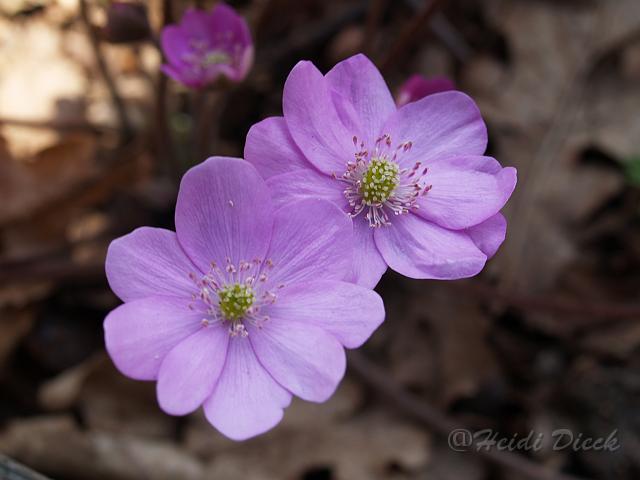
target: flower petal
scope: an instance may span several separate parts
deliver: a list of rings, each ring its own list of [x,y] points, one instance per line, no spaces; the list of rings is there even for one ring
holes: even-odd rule
[[[148,227],[141,227],[130,233],[111,242],[107,254],[105,268],[110,287],[119,298],[126,301],[153,296],[176,296],[184,298],[188,298],[196,291],[196,287],[190,279],[188,274],[197,272],[196,268],[187,257],[178,243],[174,232],[168,230]]]
[[[208,17],[208,25],[213,38],[211,42],[215,45],[221,42],[226,42],[228,47],[230,42],[232,45],[238,45],[244,47],[250,46],[252,42],[250,32],[247,24],[243,17],[236,12],[233,8],[223,3],[216,4]],[[222,31],[227,35],[220,35]]]
[[[356,348],[364,343],[384,320],[385,312],[382,300],[376,292],[367,288],[349,283],[332,281],[313,281],[308,283],[298,284],[283,289],[276,302],[269,309],[269,315],[275,318],[282,318],[293,319],[298,322],[317,326],[332,334],[347,348]]]
[[[326,78],[331,88],[341,94],[333,99],[343,99],[350,103],[357,116],[365,144],[371,146],[379,135],[385,122],[396,110],[394,101],[384,79],[374,64],[364,55],[358,54],[339,63],[327,73]]]
[[[277,175],[304,168],[313,168],[296,145],[288,130],[284,117],[270,117],[252,126],[247,135],[244,152],[244,158],[255,166],[264,179]]]
[[[461,161],[452,164],[444,160],[436,163],[427,173],[426,182],[432,187],[427,194],[421,197],[418,202],[419,208],[415,213],[427,220],[449,229],[463,229],[480,223],[499,212],[509,198],[515,187],[517,179],[517,174],[515,169],[511,167],[503,168],[493,175],[473,168],[474,157],[469,165],[464,165]]]
[[[344,349],[336,338],[322,329],[314,325],[294,321],[295,319],[273,317],[260,328],[249,326],[249,339],[260,362],[276,381],[292,393],[305,400],[316,402],[323,402],[331,396],[345,373],[346,361]]]
[[[395,145],[408,141],[412,141],[412,148],[398,157],[399,162],[407,166],[411,166],[418,161],[428,165],[439,157],[454,155],[480,155],[484,153],[487,143],[487,131],[479,110],[474,101],[465,94],[455,91],[450,91],[427,96],[422,99],[404,106],[391,116],[383,128],[383,132],[390,135]]]
[[[218,325],[207,328],[203,327],[198,331],[182,341],[169,352],[163,361],[158,375],[157,394],[160,407],[167,413],[174,415],[185,415],[197,409],[211,393],[217,381],[224,366],[230,337],[227,329],[222,326]]]
[[[497,160],[492,157],[480,155],[454,155],[452,156],[444,156],[433,160],[428,166],[431,171],[434,167],[447,168],[457,170],[473,170],[494,175],[500,172],[504,168]]]
[[[375,287],[387,269],[387,264],[378,250],[374,240],[374,228],[370,227],[368,223],[364,218],[364,214],[353,219],[354,237],[354,250],[351,280],[360,285],[371,288]]]
[[[344,170],[346,162],[352,159],[355,151],[352,138],[357,132],[350,132],[343,123],[333,103],[333,97],[326,79],[311,62],[301,61],[293,68],[286,81],[283,94],[283,106],[284,116],[291,135],[308,160],[320,170],[325,173],[330,174],[334,172],[340,173]]]
[[[296,201],[307,199],[322,199],[333,203],[346,211],[348,210],[348,204],[344,196],[342,184],[334,179],[311,168],[307,169],[299,169],[291,172],[273,176],[268,179],[266,183],[271,192],[275,208],[282,208]]]
[[[263,258],[269,244],[273,220],[273,209],[270,196],[265,183],[252,165],[241,159],[222,157],[213,157],[190,170],[183,177],[177,202],[175,218],[178,241],[191,259],[202,271],[208,272],[211,260],[223,266],[229,258],[236,265],[241,261],[250,261],[255,258]]]
[[[341,280],[349,275],[352,263],[353,241],[353,231],[351,219],[335,205],[324,200],[305,199],[294,202],[276,211],[272,237],[267,258],[273,262],[273,269],[267,272],[270,285],[284,284],[288,285],[298,282],[314,279],[326,279]]]
[[[230,341],[224,369],[211,395],[204,403],[204,411],[209,422],[224,435],[234,440],[243,440],[264,433],[279,423],[283,416],[283,411],[290,403],[292,395],[275,381],[259,362],[255,354],[248,338],[236,337]]]
[[[189,309],[189,301],[175,298],[152,297],[125,303],[109,313],[104,322],[106,348],[117,369],[128,377],[139,380],[156,380],[162,360],[175,345],[199,329],[202,314]]]
[[[189,68],[184,68],[176,67],[173,65],[165,64],[161,66],[161,71],[176,81],[184,84],[189,87],[198,89],[203,87],[206,83],[201,74],[198,74],[193,70]]]
[[[170,25],[162,29],[161,38],[162,51],[165,55],[172,65],[182,65],[185,55],[190,52],[189,41],[188,37],[182,29],[175,25]]]
[[[375,242],[388,265],[394,270],[410,278],[431,279],[453,279],[469,277],[475,275],[481,271],[486,261],[486,257],[476,246],[467,234],[461,231],[448,230],[426,221],[411,213],[392,218],[391,226],[375,229]]]
[[[467,233],[480,250],[489,258],[493,257],[504,240],[506,236],[507,221],[500,212],[485,221],[466,230]]]
[[[255,50],[252,44],[246,47],[237,62],[236,68],[236,72],[233,80],[240,81],[244,79],[253,65],[254,60],[255,56]]]
[[[188,34],[189,38],[192,42],[197,41],[207,46],[210,45],[215,37],[215,33],[212,29],[211,24],[211,14],[203,10],[193,7],[189,7],[184,13],[180,21],[180,29]]]

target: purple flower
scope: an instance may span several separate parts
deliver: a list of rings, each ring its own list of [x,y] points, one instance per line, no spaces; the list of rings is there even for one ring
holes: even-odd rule
[[[362,344],[383,321],[385,311],[380,297],[370,289],[342,281],[349,273],[353,240],[351,221],[334,205],[324,200],[307,199],[291,203],[285,208],[274,209],[266,184],[252,165],[240,159],[219,157],[210,159],[187,172],[182,181],[176,208],[176,231],[144,227],[112,242],[107,253],[106,270],[111,288],[125,303],[110,313],[105,320],[106,347],[120,372],[137,380],[157,380],[157,393],[160,407],[169,414],[184,415],[203,405],[207,419],[223,434],[238,441],[261,433],[278,424],[293,395],[319,403],[331,396],[345,371],[344,347],[354,348]]]
[[[191,8],[184,14],[179,25],[169,25],[163,29],[161,37],[162,49],[169,62],[162,66],[162,71],[176,80],[192,88],[201,88],[211,84],[221,75],[226,76],[229,80],[237,82],[244,79],[253,62],[254,50],[249,29],[245,20],[230,7],[224,4],[217,4],[210,13]]]
[[[456,85],[447,77],[437,77],[427,78],[418,74],[414,74],[406,80],[400,88],[396,103],[399,108],[407,104],[421,99],[429,95],[442,92],[454,90]]]
[[[503,167],[494,159],[483,155],[487,144],[487,131],[477,106],[467,95],[456,91],[437,93],[397,109],[382,75],[364,55],[357,55],[338,64],[324,77],[311,62],[300,62],[294,67],[285,84],[283,98],[284,117],[271,117],[253,126],[247,137],[245,155],[267,180],[277,205],[287,206],[301,198],[325,198],[335,203],[353,218],[356,241],[352,280],[367,286],[375,285],[388,266],[404,275],[414,278],[453,279],[472,276],[481,271],[488,257],[493,255],[505,237],[506,221],[499,212],[512,193],[516,183],[516,169]]]

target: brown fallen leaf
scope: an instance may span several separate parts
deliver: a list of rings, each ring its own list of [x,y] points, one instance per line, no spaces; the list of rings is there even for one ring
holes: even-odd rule
[[[402,422],[387,413],[376,411],[348,420],[320,425],[309,419],[306,426],[294,429],[283,427],[264,436],[241,444],[230,445],[227,449],[218,452],[210,464],[207,473],[212,478],[223,478],[227,480],[279,480],[285,478],[305,478],[305,475],[322,474],[336,480],[379,480],[395,478],[394,471],[414,474],[423,469],[430,459],[430,443],[428,435],[416,427]]]
[[[168,415],[161,411],[157,403],[155,383],[134,381],[125,377],[117,371],[111,360],[105,355],[100,355],[85,377],[81,387],[77,392],[77,404],[87,425],[90,429],[118,434],[134,435],[138,437],[164,439],[172,437],[175,431],[176,417]]]
[[[5,308],[0,310],[0,372],[4,368],[4,364],[9,355],[13,352],[22,338],[28,333],[32,326],[35,318],[33,310],[24,309],[18,310]]]
[[[13,421],[0,435],[0,451],[53,478],[65,478],[75,480],[85,480],[89,478],[98,478],[106,480],[138,480],[142,478],[150,480],[172,480],[176,478],[188,480],[204,480],[203,467],[200,462],[173,444],[165,441],[152,441],[125,435],[112,434],[95,430],[81,432],[69,416],[48,416]]]

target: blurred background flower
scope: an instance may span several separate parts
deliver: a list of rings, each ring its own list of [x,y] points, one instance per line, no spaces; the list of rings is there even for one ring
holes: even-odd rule
[[[397,96],[396,102],[399,107],[418,100],[428,95],[446,91],[454,90],[455,88],[453,81],[446,77],[434,77],[428,78],[418,74],[414,74],[401,85]]]
[[[216,5],[210,13],[193,8],[188,9],[181,19],[179,25],[169,25],[163,28],[161,39],[162,49],[169,63],[162,65],[163,71],[174,79],[192,88],[201,88],[212,85],[221,75],[232,81],[237,82],[244,79],[253,63],[254,49],[248,25],[245,20],[230,7],[222,3]]]

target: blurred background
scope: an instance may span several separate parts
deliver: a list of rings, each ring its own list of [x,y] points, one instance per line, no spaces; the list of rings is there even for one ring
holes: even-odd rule
[[[0,452],[55,479],[387,480],[516,480],[527,478],[640,479],[640,25],[639,0],[346,0],[250,0],[230,2],[250,23],[256,49],[256,61],[246,81],[204,93],[193,92],[160,74],[157,40],[163,24],[177,22],[190,3],[185,0],[150,0],[117,15],[108,0],[0,0]],[[104,352],[102,320],[119,303],[104,279],[104,255],[110,240],[144,224],[172,228],[178,179],[185,170],[212,154],[241,156],[248,127],[265,116],[280,115],[283,80],[299,59],[310,59],[323,71],[356,52],[365,52],[379,66],[394,93],[410,75],[446,76],[478,102],[489,128],[490,155],[519,170],[519,184],[505,211],[509,224],[506,243],[478,278],[452,282],[412,281],[388,271],[378,287],[387,306],[387,321],[351,360],[349,372],[335,396],[323,406],[295,401],[278,427],[257,439],[237,444],[219,435],[199,413],[183,418],[168,417],[157,408],[154,384],[128,380],[117,372]],[[538,451],[501,452],[493,456],[452,450],[446,441],[448,429],[493,429],[501,439],[541,432],[546,440]],[[552,449],[550,434],[559,427],[587,437],[604,438],[615,432],[619,450]],[[9,464],[0,461],[1,478],[38,478]],[[208,9],[213,2],[195,2]]]

